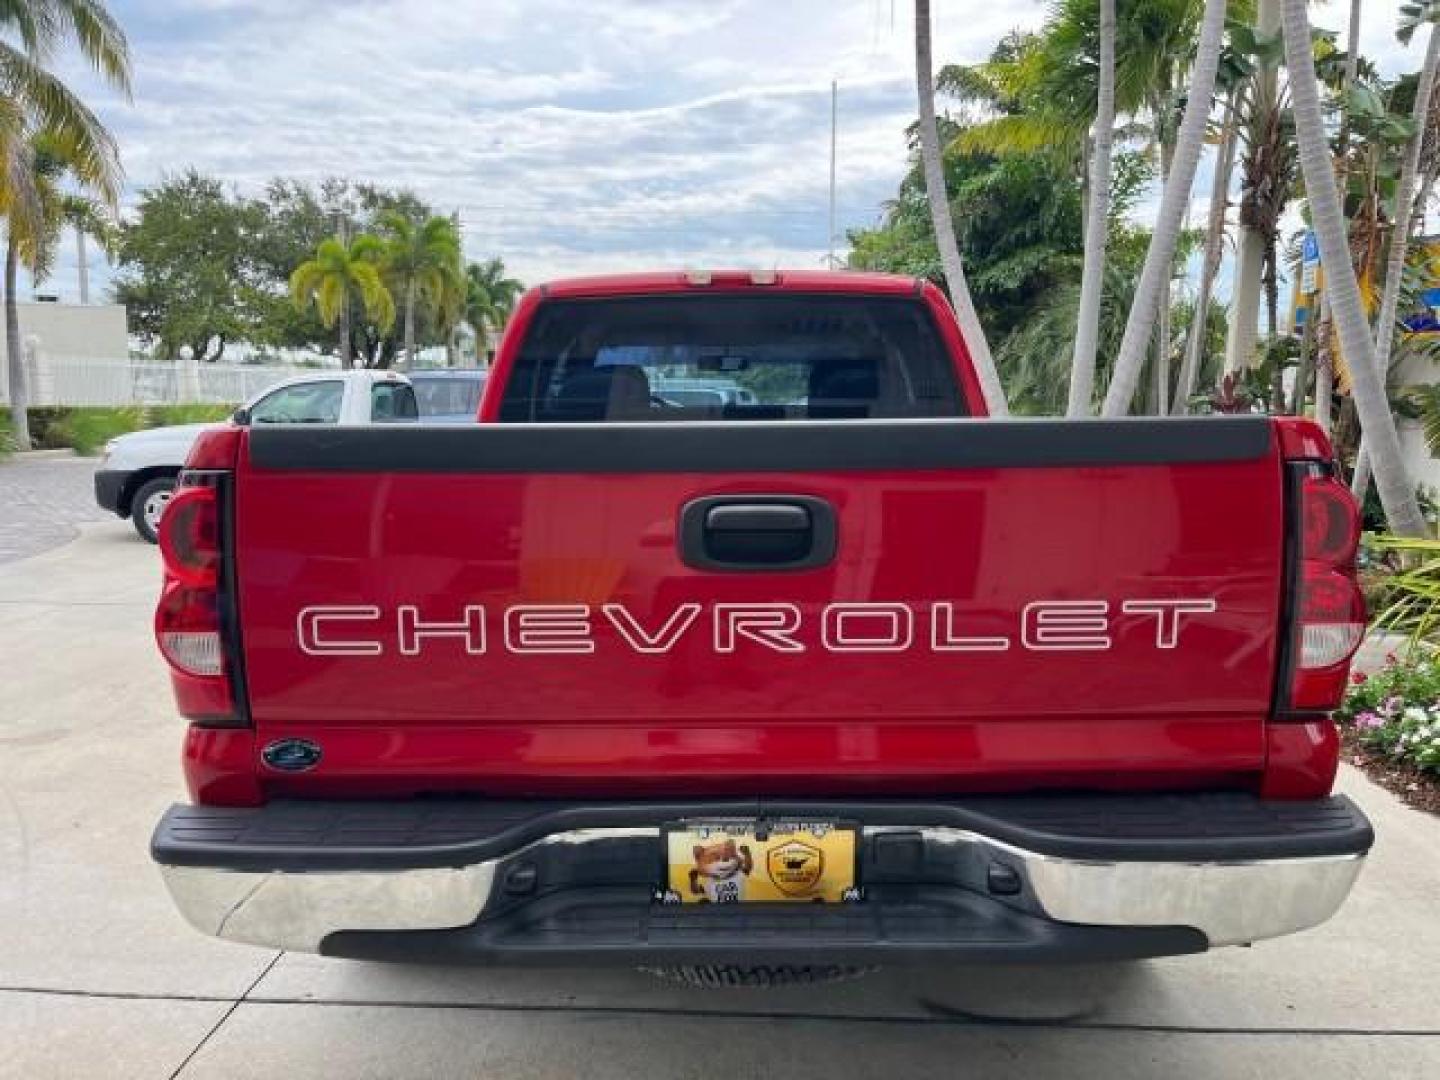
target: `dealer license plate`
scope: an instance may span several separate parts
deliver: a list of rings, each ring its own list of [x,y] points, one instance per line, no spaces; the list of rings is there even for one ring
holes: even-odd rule
[[[854,826],[810,822],[794,823],[740,821],[682,822],[664,832],[667,880],[663,899],[671,903],[848,902],[861,899],[856,880],[856,830]]]

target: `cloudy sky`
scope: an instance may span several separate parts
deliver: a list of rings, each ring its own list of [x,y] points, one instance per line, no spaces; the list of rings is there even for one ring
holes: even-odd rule
[[[576,272],[662,266],[820,266],[827,247],[830,81],[840,80],[838,231],[875,221],[904,169],[903,129],[914,113],[910,0],[276,0],[110,0],[132,41],[135,99],[128,105],[72,64],[63,68],[119,136],[131,193],[191,165],[253,193],[275,174],[317,180],[331,174],[412,188],[443,212],[459,211],[471,258],[498,254],[529,282]],[[1039,24],[1044,8],[1037,0],[935,0],[937,61],[980,61],[1006,29]],[[1398,0],[1369,0],[1364,50],[1392,71],[1419,65],[1392,41]],[[68,246],[51,289],[67,296],[74,292],[73,260]],[[1346,6],[1333,2],[1316,10],[1316,24],[1339,27]]]

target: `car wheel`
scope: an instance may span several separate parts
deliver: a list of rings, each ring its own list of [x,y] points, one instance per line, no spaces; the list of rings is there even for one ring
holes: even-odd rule
[[[163,511],[172,497],[176,484],[175,477],[162,477],[148,481],[138,489],[131,502],[131,519],[138,534],[149,543],[156,543],[158,526]]]

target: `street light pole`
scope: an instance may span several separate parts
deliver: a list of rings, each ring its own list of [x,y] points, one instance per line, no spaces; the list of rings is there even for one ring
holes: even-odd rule
[[[833,270],[836,266],[835,244],[836,226],[836,155],[838,99],[838,80],[832,80],[830,163],[829,180],[828,245],[827,266]]]

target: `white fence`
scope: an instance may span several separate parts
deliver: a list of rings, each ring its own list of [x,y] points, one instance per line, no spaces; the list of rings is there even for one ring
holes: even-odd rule
[[[186,404],[202,402],[236,404],[247,400],[278,381],[313,369],[285,366],[160,363],[107,359],[42,358],[33,366],[30,393],[31,405],[102,406]]]

